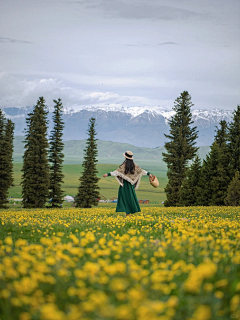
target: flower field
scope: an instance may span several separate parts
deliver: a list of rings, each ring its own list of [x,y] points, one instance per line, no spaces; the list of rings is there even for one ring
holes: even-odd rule
[[[145,207],[142,212],[129,217],[116,213],[114,208],[43,210],[10,210],[0,211],[0,320],[88,320],[92,319],[143,320],[195,320],[240,319],[240,208],[228,207],[160,208]]]

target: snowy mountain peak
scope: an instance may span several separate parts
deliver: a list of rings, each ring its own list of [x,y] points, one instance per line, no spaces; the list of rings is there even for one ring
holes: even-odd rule
[[[154,117],[159,116],[163,116],[168,123],[169,119],[176,113],[170,108],[158,106],[150,107],[147,106],[143,107],[138,106],[130,107],[124,107],[116,105],[108,105],[106,106],[89,106],[69,108],[65,108],[64,111],[65,114],[72,114],[77,113],[84,110],[91,112],[119,112],[123,113],[128,114],[133,118],[137,117],[145,113],[149,115]],[[232,110],[225,110],[216,108],[212,110],[202,109],[193,109],[192,112],[193,120],[219,121],[224,119],[229,121],[232,117]]]

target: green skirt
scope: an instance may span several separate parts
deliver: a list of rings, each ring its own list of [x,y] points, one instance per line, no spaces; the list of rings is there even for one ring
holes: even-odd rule
[[[121,185],[119,188],[117,205],[116,212],[124,212],[127,214],[138,212],[140,212],[141,211],[137,197],[135,192],[134,185],[125,180],[123,182],[123,188]]]

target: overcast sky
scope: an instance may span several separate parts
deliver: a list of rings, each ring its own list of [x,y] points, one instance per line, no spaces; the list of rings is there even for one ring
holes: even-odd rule
[[[190,94],[196,109],[212,109],[217,108],[233,110],[240,104],[240,0],[83,0],[78,1],[58,0],[0,0],[0,107],[13,106],[31,106],[35,104],[39,96],[44,96],[48,105],[52,106],[52,99],[62,98],[64,106],[68,107],[105,105],[132,106],[163,106],[172,108],[174,100],[186,89]]]

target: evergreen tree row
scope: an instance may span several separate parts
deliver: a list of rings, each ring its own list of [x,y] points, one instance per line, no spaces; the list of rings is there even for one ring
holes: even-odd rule
[[[25,133],[25,150],[23,158],[22,179],[22,186],[23,206],[26,208],[44,208],[46,203],[50,197],[50,207],[61,207],[63,200],[63,194],[62,185],[64,176],[62,170],[64,156],[63,152],[64,144],[62,140],[64,125],[62,118],[63,108],[61,99],[54,100],[54,104],[53,120],[54,126],[51,132],[49,142],[47,138],[47,131],[48,127],[47,114],[48,114],[44,98],[40,97],[37,103],[34,107],[33,112],[29,114],[27,120],[27,129]],[[99,191],[96,165],[97,161],[97,143],[95,127],[95,119],[91,117],[88,130],[89,137],[87,141],[83,165],[84,170],[80,179],[80,184],[75,202],[77,207],[90,208],[94,205],[98,205]]]
[[[168,182],[165,190],[167,199],[164,203],[165,206],[195,206],[200,205],[205,206],[236,205],[240,205],[240,182],[239,178],[240,166],[240,105],[233,113],[233,121],[229,124],[223,120],[217,128],[213,143],[210,148],[210,151],[205,160],[201,161],[197,153],[198,149],[195,145],[197,137],[196,127],[193,126],[192,115],[190,109],[193,105],[190,96],[186,90],[175,100],[174,107],[175,114],[171,119],[169,123],[170,127],[170,134],[164,136],[169,140],[165,145],[166,152],[162,156],[167,165],[167,170]]]
[[[180,191],[181,197],[180,205],[187,206],[201,205],[206,206],[240,205],[240,182],[239,178],[240,166],[240,106],[234,111],[232,121],[229,125],[225,120],[221,121],[219,126],[216,131],[213,144],[211,145],[209,154],[206,157],[201,164],[197,158],[190,167]],[[191,199],[187,200],[190,196]]]
[[[5,118],[3,113],[0,108],[0,208],[6,208],[6,204],[8,203],[8,191],[11,186],[13,186],[13,151],[14,129],[14,123],[10,120]]]
[[[25,150],[23,158],[22,177],[21,183],[22,187],[23,206],[26,208],[44,208],[47,200],[51,197],[50,206],[53,207],[61,207],[63,200],[63,192],[61,188],[61,184],[63,181],[62,165],[64,156],[63,151],[64,146],[62,139],[64,125],[62,119],[63,108],[61,99],[55,100],[53,116],[54,127],[51,133],[49,143],[47,136],[48,122],[47,117],[48,113],[44,98],[40,97],[32,112],[28,114],[28,118],[26,119],[27,127],[25,131]]]

